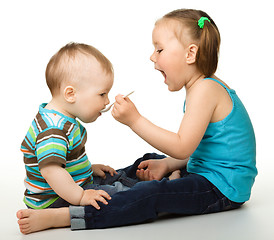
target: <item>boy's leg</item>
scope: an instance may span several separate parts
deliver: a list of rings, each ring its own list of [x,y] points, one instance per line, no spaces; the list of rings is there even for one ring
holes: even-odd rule
[[[97,176],[93,177],[93,184],[102,186],[105,185],[110,185],[114,186],[118,184],[119,185],[124,185],[125,189],[125,190],[135,185],[138,181],[139,180],[135,179],[129,178],[123,170],[117,170],[117,174],[116,174],[113,176],[112,177],[109,173],[105,173],[106,176],[104,180],[103,178]]]

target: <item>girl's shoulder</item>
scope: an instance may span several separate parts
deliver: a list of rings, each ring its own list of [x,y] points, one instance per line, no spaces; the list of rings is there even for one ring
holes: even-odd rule
[[[219,88],[231,89],[224,81],[219,78],[218,78],[214,76],[214,78],[206,78],[201,81],[201,83],[205,86],[211,87],[214,88],[214,87]]]
[[[225,82],[218,78],[205,78],[205,79],[199,82],[199,84],[193,93],[197,96],[201,96],[214,99],[221,97],[228,96],[227,91],[231,89],[230,88]]]
[[[200,81],[187,97],[186,102],[186,108],[191,109],[195,108],[199,111],[207,111],[210,115],[210,122],[215,122],[219,121],[223,119],[231,112],[233,105],[232,99],[228,93],[229,86],[224,82],[218,79],[205,79]]]

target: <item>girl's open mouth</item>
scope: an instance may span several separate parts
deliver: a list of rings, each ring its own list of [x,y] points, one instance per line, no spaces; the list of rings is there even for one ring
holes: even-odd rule
[[[166,75],[164,71],[160,70],[159,71],[161,72],[165,79],[165,84],[166,82]]]

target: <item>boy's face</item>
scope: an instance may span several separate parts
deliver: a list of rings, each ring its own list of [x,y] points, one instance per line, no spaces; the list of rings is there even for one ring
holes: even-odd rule
[[[77,76],[79,76],[78,82],[76,86],[76,100],[73,107],[73,115],[78,118],[82,121],[86,123],[93,122],[101,115],[100,111],[105,108],[106,105],[109,104],[108,94],[113,84],[113,74],[107,73],[103,70],[99,62],[94,58],[88,59],[91,59],[81,66],[81,73]]]

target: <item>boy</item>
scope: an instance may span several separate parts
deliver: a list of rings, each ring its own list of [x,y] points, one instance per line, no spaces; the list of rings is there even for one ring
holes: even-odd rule
[[[46,74],[46,81],[52,95],[52,100],[47,104],[40,105],[38,113],[33,121],[25,138],[22,143],[21,150],[24,154],[24,161],[27,175],[25,181],[26,188],[24,202],[29,208],[38,209],[64,207],[71,205],[93,205],[96,209],[100,209],[97,201],[108,204],[107,200],[111,199],[110,195],[118,191],[129,189],[116,180],[122,181],[121,174],[118,174],[113,168],[99,164],[91,166],[89,161],[85,152],[85,143],[87,139],[87,134],[85,128],[75,119],[77,118],[86,123],[93,122],[101,115],[100,111],[104,109],[109,102],[108,94],[113,84],[113,70],[112,65],[108,59],[99,51],[93,47],[85,44],[69,43],[58,51],[51,59],[47,65]],[[115,186],[94,184],[92,175],[106,178],[106,171],[110,179],[115,175]],[[98,181],[102,183],[102,178]]]

